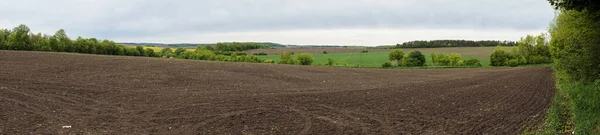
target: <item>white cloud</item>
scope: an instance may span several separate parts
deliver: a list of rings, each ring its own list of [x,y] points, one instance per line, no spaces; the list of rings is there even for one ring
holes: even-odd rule
[[[508,30],[479,30],[457,29],[334,29],[330,30],[296,30],[274,31],[260,31],[242,32],[199,34],[171,36],[162,36],[131,39],[123,38],[117,40],[129,42],[149,42],[172,43],[205,43],[245,41],[264,42],[264,41],[291,44],[324,45],[366,45],[370,46],[381,45],[391,45],[408,41],[417,40],[446,39],[486,40],[518,40],[521,36],[529,34],[538,34],[545,31],[530,30],[526,31]]]
[[[502,1],[494,0],[179,0],[175,1],[167,0],[21,0],[17,1],[2,1],[0,7],[0,28],[11,28],[19,24],[27,24],[33,31],[51,34],[61,28],[65,29],[71,37],[79,36],[105,38],[118,40],[123,39],[139,41],[143,41],[159,38],[169,42],[185,42],[222,41],[244,41],[251,40],[276,41],[284,43],[314,44],[313,41],[322,41],[328,44],[343,43],[349,41],[374,43],[382,42],[373,38],[357,37],[361,40],[346,40],[347,38],[326,36],[314,37],[310,33],[301,34],[296,31],[331,31],[329,33],[342,29],[365,33],[355,33],[355,35],[368,36],[384,29],[388,29],[392,31],[409,29],[413,32],[435,30],[449,35],[464,34],[451,32],[474,30],[483,31],[517,31],[517,33],[526,33],[530,31],[543,31],[554,15],[552,7],[545,0],[506,0]],[[257,34],[245,37],[238,33],[262,33],[266,31],[281,31],[285,33],[295,33],[294,36],[264,36]],[[434,36],[423,36],[427,39],[439,39]],[[344,35],[347,33],[331,33],[337,35]],[[464,38],[473,38],[478,35],[472,35]],[[403,37],[397,37],[396,41],[401,41]],[[221,35],[208,37],[203,35]],[[453,29],[453,31],[443,31],[448,29]],[[506,37],[498,35],[492,37]],[[379,31],[371,32],[362,30]]]

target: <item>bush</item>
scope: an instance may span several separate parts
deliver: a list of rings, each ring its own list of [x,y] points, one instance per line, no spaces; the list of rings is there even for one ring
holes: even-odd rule
[[[515,67],[519,65],[519,60],[517,59],[510,59],[507,63],[508,66]]]
[[[362,50],[361,53],[368,53],[370,51],[366,50]]]
[[[292,56],[292,52],[281,52],[280,55],[280,59],[278,63],[279,64],[297,64],[300,62],[295,59],[290,56]]]
[[[301,53],[297,55],[297,59],[298,59],[300,65],[311,65],[313,61],[312,55],[309,53]]]
[[[530,56],[528,60],[527,58],[529,64],[537,64],[550,63],[553,61],[550,58],[542,56]]]
[[[182,54],[182,53],[186,51],[186,49],[184,48],[178,48],[174,51],[174,55],[178,56]]]
[[[328,60],[327,65],[332,66],[333,66],[334,62],[334,59],[332,58],[328,58]]]
[[[425,56],[419,51],[412,51],[407,55],[409,56],[403,59],[406,59],[404,64],[402,65],[409,66],[424,66],[424,65],[426,61]]]
[[[472,59],[469,59],[463,62],[463,65],[468,66],[474,66],[479,67],[483,65],[481,65],[479,60],[475,58],[470,58]]]
[[[396,49],[389,52],[389,60],[393,61],[396,60],[402,60],[405,54],[401,49]]]
[[[521,56],[519,60],[519,64],[522,65],[526,65],[528,61],[527,60],[524,56]]]
[[[327,54],[329,53],[325,50],[321,53],[326,54]]]
[[[155,57],[156,55],[154,52],[154,50],[150,48],[146,48],[145,51],[144,55],[147,57]]]
[[[432,59],[432,63],[437,66],[450,66],[451,64],[451,60],[449,55],[438,53],[432,53],[431,55]]]
[[[498,48],[496,48],[492,53],[490,56],[490,65],[493,66],[506,66],[507,63],[509,59],[510,55],[509,53],[505,51]]]
[[[262,62],[264,63],[276,63],[274,61],[270,59],[267,59]]]
[[[597,21],[600,17],[600,13],[596,13],[587,11],[566,11],[557,16],[555,26],[551,26],[550,32],[552,37],[550,43],[550,51],[554,59],[556,71],[566,74],[568,79],[586,81],[591,82],[597,79],[600,79],[600,37],[600,25]]]
[[[387,61],[389,62],[386,62],[382,64],[382,68],[387,68],[392,67],[392,66],[391,62]]]
[[[450,64],[450,66],[459,66],[459,61],[461,61],[461,56],[460,54],[452,53],[449,58]]]

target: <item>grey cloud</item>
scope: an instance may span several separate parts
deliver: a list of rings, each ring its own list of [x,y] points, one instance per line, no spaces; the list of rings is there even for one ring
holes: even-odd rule
[[[232,32],[314,29],[387,28],[430,28],[453,29],[511,29],[534,30],[544,29],[553,17],[553,10],[545,0],[506,0],[502,1],[494,0],[179,0],[175,1],[171,0],[50,0],[46,1],[30,0],[3,2],[8,4],[0,4],[0,19],[17,24],[23,23],[31,26],[34,31],[36,28],[53,29],[65,28],[69,34],[101,38],[138,37],[165,35]],[[6,28],[15,26],[0,26]]]

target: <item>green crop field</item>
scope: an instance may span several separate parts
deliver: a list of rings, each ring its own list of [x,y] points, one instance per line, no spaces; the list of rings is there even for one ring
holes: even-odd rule
[[[381,67],[383,63],[388,62],[388,52],[369,52],[367,53],[342,53],[320,54],[313,54],[313,61],[312,65],[326,65],[329,57],[330,58],[334,59],[334,65],[341,66],[349,66],[354,67],[358,66],[363,67]],[[277,55],[262,55],[264,56],[257,56],[262,59],[270,59],[278,62],[281,56]],[[431,56],[428,52],[427,54],[424,54],[428,65],[432,65]],[[481,58],[477,58],[480,60],[482,65],[487,66],[489,65],[489,59]],[[462,59],[476,58],[476,57],[467,56],[463,56]]]

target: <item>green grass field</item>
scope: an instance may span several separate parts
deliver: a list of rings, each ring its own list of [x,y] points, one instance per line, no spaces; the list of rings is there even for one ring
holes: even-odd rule
[[[381,67],[383,63],[388,62],[388,52],[370,52],[366,53],[342,53],[320,54],[313,54],[313,65],[326,65],[328,58],[333,58],[336,66],[346,66],[355,67],[359,65],[362,67]],[[270,59],[278,62],[281,56],[277,55],[262,55],[264,56],[257,56],[262,59]],[[485,67],[489,65],[489,59],[479,58],[481,64]],[[431,56],[428,52],[427,54],[424,54],[426,58],[426,62],[428,65],[432,65]],[[476,57],[466,56],[462,56],[462,60],[463,59],[477,58]]]

